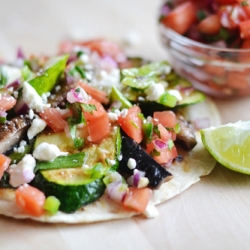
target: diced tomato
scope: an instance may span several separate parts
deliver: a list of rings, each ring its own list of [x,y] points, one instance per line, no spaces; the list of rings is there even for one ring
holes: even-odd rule
[[[229,5],[237,3],[237,0],[216,0],[214,1],[220,5]]]
[[[10,158],[2,154],[0,154],[0,181],[3,175],[5,170],[7,170],[8,166],[9,167],[11,160]]]
[[[250,38],[248,39],[244,39],[242,44],[241,47],[243,49],[250,49]]]
[[[171,135],[167,130],[162,124],[158,124],[157,126],[160,134],[160,139],[164,141],[169,141],[167,140],[171,139]]]
[[[246,20],[248,21],[244,21],[239,24],[240,34],[241,38],[243,39],[250,38],[250,20]]]
[[[66,121],[64,120],[62,115],[61,114],[58,109],[54,108],[49,108],[39,113],[39,114],[43,120],[45,120],[48,126],[55,132],[59,132],[64,131],[65,127],[68,125]]]
[[[103,106],[99,102],[94,99],[89,100],[89,104],[95,105],[96,108],[97,109],[91,112],[83,111],[84,112],[84,116],[87,122],[87,126],[88,132],[92,142],[97,142],[104,138],[105,137],[110,133],[110,128],[109,119],[108,115]]]
[[[159,150],[158,148],[156,149],[154,141],[150,142],[152,143],[147,144],[146,150],[148,154],[149,154],[160,164],[168,163],[172,161],[172,160],[178,156],[177,150],[175,146],[170,149],[167,147],[163,149]],[[166,141],[165,143],[167,143]]]
[[[15,192],[16,201],[17,205],[24,209],[27,213],[33,216],[39,217],[40,216],[44,213],[44,211],[43,207],[46,199],[44,193],[39,190],[38,189],[27,184],[26,184],[17,188]]]
[[[140,143],[141,142],[143,138],[142,123],[143,122],[141,117],[139,117],[141,110],[138,106],[132,106],[132,107],[128,109],[128,112],[126,116],[124,118],[122,115],[118,117],[118,122],[121,127],[126,134],[138,143]]]
[[[109,118],[107,113],[103,113],[99,116],[97,116],[92,119],[87,125],[88,131],[92,142],[97,142],[104,138],[105,137],[110,133]]]
[[[94,110],[90,112],[83,110],[84,116],[87,122],[91,122],[96,117],[100,116],[104,113],[106,113],[106,111],[102,105],[101,103],[94,99],[90,99],[88,103],[89,104],[94,105],[96,109],[97,110]]]
[[[210,15],[204,19],[200,22],[197,28],[198,28],[199,32],[203,33],[204,34],[212,35],[217,34],[220,30],[221,27],[220,18],[217,14],[212,14],[214,15]]]
[[[96,40],[92,40],[83,42],[77,42],[74,44],[82,46],[87,47],[92,51],[94,51],[98,53],[101,57],[110,57],[116,61],[123,61],[127,58],[126,57],[124,53],[118,45],[117,43],[103,39],[94,39]]]
[[[220,66],[206,63],[203,67],[204,71],[209,74],[212,75],[220,77],[224,77],[226,74],[226,70],[224,66]]]
[[[248,0],[237,0],[237,1],[241,6],[242,8],[248,16],[249,18],[250,16],[250,1]]]
[[[166,26],[172,29],[178,33],[183,34],[187,32],[190,27],[196,20],[196,8],[194,4],[192,2],[188,1],[188,2],[183,3],[178,6],[162,19],[162,23]]]
[[[59,46],[59,54],[67,54],[73,51],[74,46],[75,46],[73,42],[69,41],[63,41]]]
[[[246,63],[250,63],[250,52],[248,52],[244,51],[244,52],[239,53],[238,60],[239,62]],[[246,39],[244,39],[241,45],[241,49],[250,49],[250,38]]]
[[[81,81],[78,81],[77,85],[81,87],[85,90],[87,94],[91,96],[96,100],[100,102],[100,103],[107,104],[109,103],[109,100],[107,96],[106,92],[105,92],[101,90],[99,90]]]
[[[140,213],[144,212],[146,208],[150,198],[152,192],[151,189],[147,188],[138,188],[130,187],[127,192],[123,201],[123,205],[125,208],[133,210]]]
[[[172,111],[161,111],[163,112],[158,111],[153,113],[153,120],[155,124],[159,124],[159,123],[166,127],[170,128],[174,128],[174,127],[176,124],[176,117],[174,112]]]
[[[227,77],[227,85],[235,89],[244,89],[248,88],[250,80],[250,74],[249,70],[246,70],[242,71],[229,71]]]
[[[118,45],[117,43],[108,40],[102,39],[95,39],[93,40],[86,41],[80,42],[82,41],[73,42],[69,41],[65,41],[60,44],[59,51],[60,54],[64,53],[68,53],[72,52],[74,47],[78,45],[79,46],[87,47],[88,48],[92,51],[94,51],[98,53],[101,57],[109,57],[113,59],[114,61],[118,62],[122,62],[126,60],[126,58],[125,54],[122,50]]]
[[[16,103],[16,99],[9,94],[7,93],[0,93],[0,109],[1,111],[5,111],[9,110],[14,107]]]
[[[219,9],[218,14],[220,18],[221,24],[224,27],[230,29],[235,29],[239,27],[240,22],[244,21],[248,19],[248,17],[246,13],[241,6],[237,5],[226,5],[228,6],[224,6]]]

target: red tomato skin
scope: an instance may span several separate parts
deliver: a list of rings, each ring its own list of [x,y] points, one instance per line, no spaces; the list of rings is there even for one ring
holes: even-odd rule
[[[55,108],[49,108],[39,113],[40,116],[54,132],[59,132],[64,131],[68,124],[67,123],[63,118],[63,117],[59,111]]]
[[[33,216],[37,217],[41,216],[44,212],[43,205],[44,207],[45,200],[46,198],[43,192],[42,192],[36,188],[31,186],[27,184],[24,184],[16,189],[15,192],[16,201],[17,205],[21,207],[24,211]]]
[[[123,206],[126,208],[140,213],[144,212],[146,208],[150,198],[152,191],[151,189],[147,188],[140,188],[130,187],[127,192],[123,201]]]
[[[207,17],[200,22],[197,28],[198,28],[199,32],[200,32],[204,34],[212,35],[217,34],[220,30],[221,27],[220,18],[217,14],[215,14]]]
[[[178,156],[177,150],[176,147],[174,147],[171,149],[166,148],[160,151],[156,150],[161,154],[159,155],[154,155],[153,157],[159,164],[163,164],[171,162],[172,160]],[[152,151],[155,150],[155,146],[153,140],[151,143],[147,144],[147,145],[146,149],[147,153],[151,155]]]
[[[90,141],[95,143],[101,140],[107,136],[110,132],[109,119],[108,114],[105,112],[98,116],[97,116],[90,121],[87,125],[88,132],[91,139],[92,140]]]
[[[165,127],[172,128],[176,125],[176,117],[174,112],[172,111],[156,111],[158,112],[154,112],[153,116],[153,120],[155,124],[161,124]]]
[[[88,84],[81,81],[78,81],[77,86],[79,86],[83,88],[86,92],[86,93],[99,102],[104,104],[108,104],[109,102],[109,100],[107,96],[106,92],[105,92],[101,90],[99,90],[89,85]]]
[[[9,166],[11,162],[11,159],[3,154],[0,154],[0,181],[3,175],[5,170],[7,170],[7,169]]]
[[[250,20],[246,20],[248,21],[244,21],[239,24],[240,34],[241,38],[244,39],[250,38]]]
[[[118,118],[118,122],[121,127],[126,134],[138,143],[139,143],[142,141],[143,137],[142,124],[143,122],[139,115],[141,113],[141,109],[137,106],[133,106],[127,110],[129,111],[125,117],[119,116]]]
[[[170,28],[177,32],[177,33],[182,34],[186,33],[190,27],[196,20],[196,8],[194,4],[190,1],[188,1],[181,4],[174,9],[166,16],[162,19],[162,22],[165,26]]]
[[[104,108],[101,103],[94,99],[90,99],[88,104],[91,104],[95,106],[96,110],[89,112],[83,110],[84,116],[87,122],[87,127],[88,133],[92,142],[96,143],[105,137],[110,133],[110,124],[108,114]]]
[[[229,5],[237,3],[237,0],[216,0],[214,1],[220,5]]]
[[[3,93],[1,94],[0,92],[0,109],[1,111],[5,111],[9,110],[14,107],[16,103],[16,99],[9,94],[7,93]]]

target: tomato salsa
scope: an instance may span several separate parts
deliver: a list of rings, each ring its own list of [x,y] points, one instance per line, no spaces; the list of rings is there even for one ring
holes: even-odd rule
[[[195,0],[185,1],[180,0],[174,1],[169,0],[161,7],[160,22],[178,33],[196,41],[221,47],[234,48],[250,48],[250,0],[215,0],[199,1]]]

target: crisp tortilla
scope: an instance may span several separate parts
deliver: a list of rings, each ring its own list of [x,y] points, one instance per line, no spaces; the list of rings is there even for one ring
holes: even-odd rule
[[[15,203],[15,198],[14,191],[10,189],[0,189],[0,214],[20,219],[27,218],[43,222],[56,223],[88,223],[109,220],[125,218],[131,217],[137,214],[137,213],[122,209],[120,205],[114,202],[104,195],[97,201],[84,207],[80,210],[70,214],[59,212],[54,216],[46,215],[39,217],[35,217],[25,214]],[[162,184],[159,189],[153,191],[149,206],[153,206],[162,203],[179,194],[195,183],[199,181],[201,176],[208,175],[213,169],[216,163],[213,157],[205,149],[202,144],[199,132],[197,132],[197,137],[198,143],[191,152],[178,152],[184,155],[184,161],[180,162],[181,163],[175,162],[168,170],[175,176],[171,180]],[[193,121],[197,118],[201,118],[201,113],[205,119],[207,117],[210,119],[211,125],[216,126],[220,125],[220,119],[218,111],[215,105],[211,100],[207,99],[206,101],[193,106],[187,107],[185,111],[185,116],[188,120]]]

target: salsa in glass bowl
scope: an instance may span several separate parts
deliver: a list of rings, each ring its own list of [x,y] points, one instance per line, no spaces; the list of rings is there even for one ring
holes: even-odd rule
[[[213,0],[199,1],[195,0],[189,1],[178,1],[168,1],[164,3],[161,9],[159,21],[159,27],[161,39],[168,51],[173,68],[181,75],[191,81],[194,87],[210,95],[221,98],[229,98],[235,96],[244,96],[250,94],[250,1],[234,0]]]

